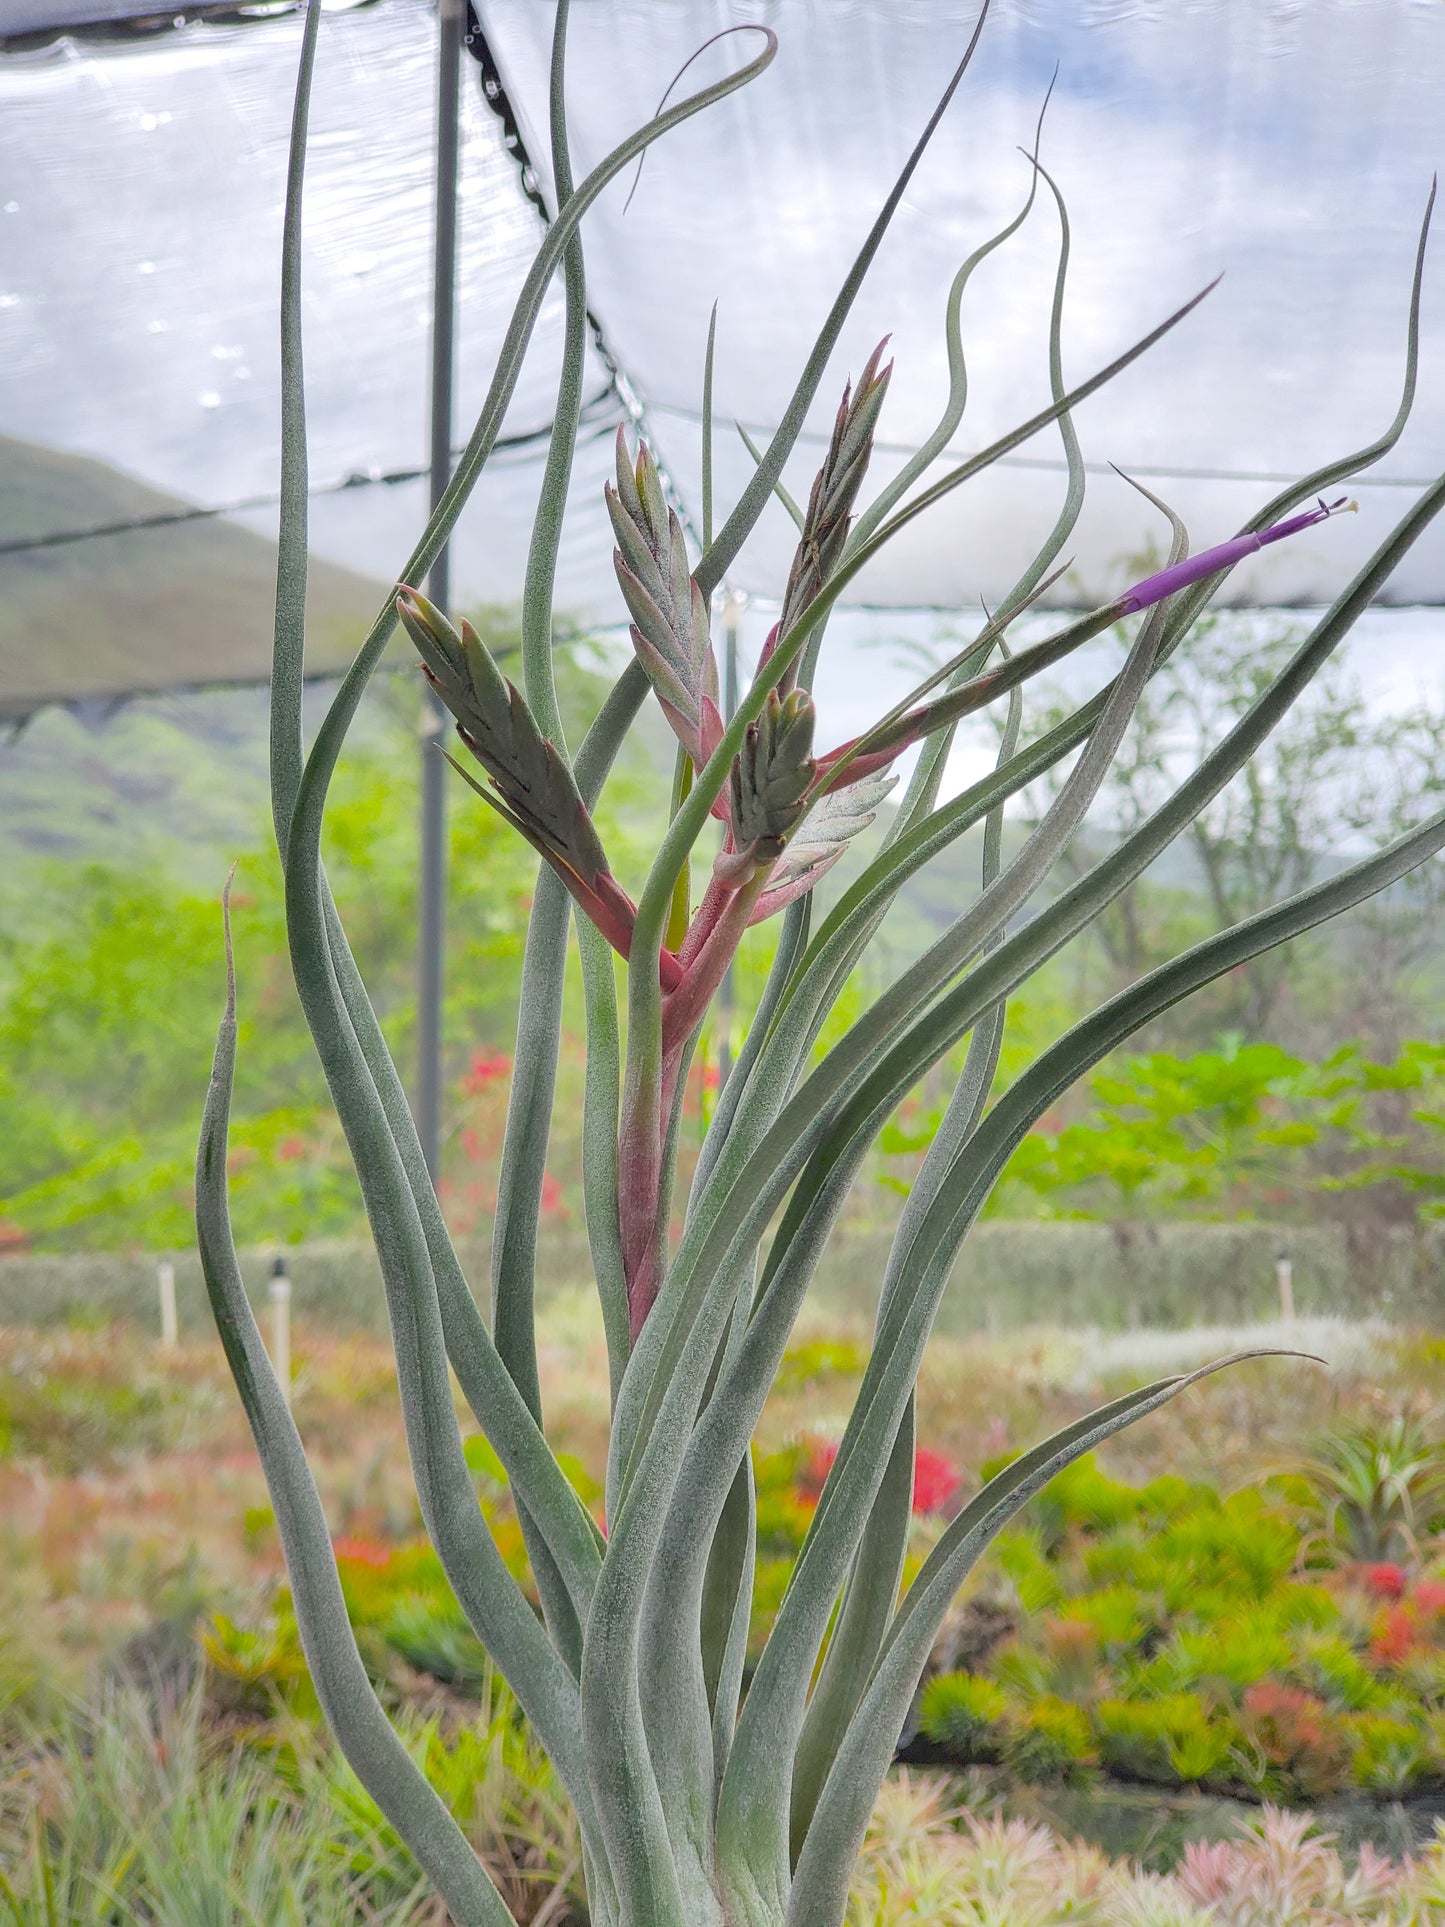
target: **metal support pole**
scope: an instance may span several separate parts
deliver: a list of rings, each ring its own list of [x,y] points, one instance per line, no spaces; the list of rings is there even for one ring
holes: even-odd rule
[[[1275,1270],[1280,1319],[1285,1322],[1293,1322],[1295,1315],[1292,1260],[1287,1250],[1281,1250],[1276,1257]]]
[[[445,765],[439,751],[446,732],[445,713],[428,687],[422,722],[421,835],[418,972],[417,1065],[414,1110],[423,1155],[434,1182],[440,1169],[447,831]],[[465,19],[464,0],[438,0],[437,160],[430,424],[430,501],[434,511],[450,479],[453,412],[454,338],[460,60]],[[443,547],[428,576],[425,592],[436,606],[446,611],[450,602],[449,550]]]
[[[723,612],[724,632],[723,703],[725,721],[730,721],[735,713],[739,698],[739,667],[738,652],[744,599],[736,592],[728,592]],[[725,1088],[732,1064],[731,1046],[735,1004],[734,965],[729,962],[719,988],[717,1003],[718,1058],[718,1094]]]
[[[278,1256],[273,1260],[272,1273],[268,1288],[272,1327],[271,1360],[287,1409],[291,1410],[292,1392],[291,1336],[291,1309],[292,1287],[284,1256]]]
[[[157,1274],[161,1335],[161,1347],[166,1350],[175,1350],[179,1344],[175,1268],[172,1262],[164,1260],[158,1263]]]

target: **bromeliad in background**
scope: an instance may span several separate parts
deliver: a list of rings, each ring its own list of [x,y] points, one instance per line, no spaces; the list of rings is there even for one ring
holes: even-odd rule
[[[1271,500],[1235,539],[1193,556],[1175,516],[1168,567],[1116,601],[1015,654],[1006,633],[1057,573],[1085,488],[1071,411],[1186,316],[1193,301],[1072,390],[1063,383],[1060,329],[1069,234],[1062,201],[1035,153],[1025,209],[959,269],[947,312],[952,385],[938,429],[866,506],[861,495],[889,371],[876,352],[846,396],[806,511],[779,623],[733,718],[720,714],[710,628],[713,595],[779,482],[858,287],[967,61],[966,55],[868,236],[749,484],[715,531],[707,471],[701,554],[691,554],[647,448],[620,447],[610,507],[636,654],[573,754],[565,743],[552,680],[552,588],[575,437],[586,326],[579,221],[603,187],[668,130],[754,79],[773,58],[770,30],[752,62],[652,119],[574,187],[562,105],[567,4],[558,5],[551,80],[557,212],[519,298],[484,408],[452,482],[309,748],[302,741],[305,437],[299,330],[300,188],[320,3],[310,0],[298,94],[284,263],[285,487],[273,700],[273,797],[295,981],[357,1168],[385,1279],[409,1449],[424,1521],[464,1614],[510,1686],[576,1808],[592,1919],[604,1927],[838,1927],[857,1851],[938,1624],[978,1554],[1055,1471],[1192,1382],[1175,1376],[1123,1397],[1013,1461],[962,1508],[899,1598],[914,1478],[914,1388],[925,1344],[958,1249],[1010,1153],[1062,1090],[1155,1015],[1224,972],[1378,891],[1445,845],[1445,811],[1379,853],[1169,961],[1085,1018],[1000,1094],[993,1091],[1005,1001],[1159,855],[1247,762],[1445,503],[1445,479],[1428,489],[1246,714],[1154,813],[1044,909],[1022,917],[1087,813],[1152,671],[1178,649],[1236,559],[1334,513],[1336,486],[1394,446],[1414,397],[1418,261],[1400,408],[1385,434]],[[319,853],[328,786],[354,713],[399,616],[461,732],[463,774],[539,853],[497,1218],[489,1332],[449,1240],[396,1073],[332,902]],[[198,1221],[209,1291],[272,1491],[308,1664],[337,1741],[464,1927],[502,1927],[506,1906],[375,1699],[351,1635],[319,1494],[242,1292],[227,1223],[224,1147],[237,1037],[233,988],[220,1035],[198,1162]],[[966,1065],[906,1203],[882,1282],[873,1352],[780,1610],[743,1694],[754,1542],[750,1439],[837,1213],[873,1141],[903,1096],[967,1036]],[[1031,435],[1059,433],[1070,471],[1061,512],[1026,573],[956,660],[858,740],[819,755],[809,685],[831,607],[883,543]],[[587,1225],[610,1351],[613,1419],[603,1537],[545,1440],[532,1317],[537,1231],[569,923],[580,943],[589,1030],[583,1150]],[[544,293],[565,277],[569,343],[524,596],[520,688],[505,680],[480,638],[414,592],[492,451]],[[1042,184],[1059,218],[1047,409],[928,484],[966,401],[958,308],[972,269],[1028,216]],[[770,914],[783,920],[764,1000],[713,1115],[675,1245],[669,1241],[680,1091],[699,1029],[744,929]],[[906,877],[977,822],[986,826],[980,888],[940,937],[820,1054],[823,1023]],[[635,904],[614,878],[591,812],[619,745],[651,693],[679,739],[670,824]],[[1039,669],[1133,613],[1141,616],[1120,674],[1040,741],[1018,750],[1022,684]],[[452,1408],[452,1372],[510,1478],[543,1608],[539,1619],[505,1565],[479,1509]],[[879,807],[893,757],[914,742],[922,749],[880,851],[814,928],[811,887]],[[1010,705],[997,770],[941,806],[936,794],[955,721],[999,700]],[[1007,798],[1070,755],[1071,771],[1013,860],[1001,863],[1001,810]],[[702,900],[689,903],[689,861],[700,845],[715,854]]]

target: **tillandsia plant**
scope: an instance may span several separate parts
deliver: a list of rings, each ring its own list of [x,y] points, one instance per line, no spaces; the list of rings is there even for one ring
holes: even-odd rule
[[[1185,316],[1193,301],[1072,389],[1062,378],[1061,325],[1070,236],[1062,200],[1034,150],[1023,209],[960,267],[947,303],[950,393],[935,432],[885,488],[865,499],[869,454],[890,378],[880,350],[847,391],[807,505],[777,627],[733,716],[722,714],[709,626],[715,593],[780,481],[865,271],[968,62],[965,54],[812,345],[790,405],[728,516],[713,529],[709,338],[701,543],[691,547],[646,442],[621,438],[609,508],[635,653],[574,752],[565,741],[551,674],[553,582],[578,420],[587,321],[580,220],[603,188],[670,129],[753,80],[774,56],[770,30],[750,63],[658,114],[574,185],[564,115],[567,0],[557,6],[550,103],[556,210],[518,301],[482,412],[447,491],[308,748],[301,732],[307,475],[299,293],[301,185],[320,0],[309,0],[294,126],[283,274],[284,496],[273,690],[272,786],[295,982],[354,1157],[385,1282],[409,1448],[423,1519],[463,1611],[510,1686],[577,1808],[591,1915],[603,1927],[838,1927],[852,1866],[925,1660],[951,1599],[984,1548],[1059,1468],[1183,1391],[1199,1374],[1167,1378],[1118,1399],[1014,1460],[960,1510],[900,1597],[914,1463],[914,1393],[925,1344],[961,1244],[1013,1149],[1062,1090],[1158,1013],[1233,967],[1381,890],[1445,845],[1445,811],[1388,848],[1178,956],[1089,1014],[1001,1092],[994,1089],[1006,1001],[1164,850],[1246,764],[1445,504],[1445,477],[1425,491],[1255,704],[1153,814],[1068,888],[1022,918],[1091,804],[1149,676],[1178,648],[1238,559],[1335,513],[1331,490],[1395,446],[1414,397],[1423,231],[1410,304],[1402,399],[1386,432],[1267,502],[1234,539],[1194,555],[1175,515],[1168,566],[1113,602],[1014,652],[1007,631],[1056,576],[1085,488],[1072,411]],[[327,790],[351,720],[399,618],[460,734],[459,768],[539,855],[494,1242],[489,1328],[449,1240],[403,1093],[327,886],[319,852]],[[198,1154],[198,1223],[208,1288],[274,1499],[306,1655],[335,1738],[464,1927],[501,1927],[505,1906],[373,1695],[348,1623],[318,1490],[247,1306],[226,1220],[225,1150],[237,1032],[233,977]],[[755,1539],[749,1441],[851,1181],[899,1099],[967,1037],[965,1067],[902,1213],[882,1281],[870,1362],[770,1637],[743,1690]],[[1061,435],[1069,476],[1058,518],[1026,572],[952,663],[856,741],[820,751],[809,684],[829,613],[860,570],[899,530],[1043,429]],[[540,1192],[556,1070],[568,926],[579,944],[588,1022],[583,1165],[587,1226],[610,1356],[612,1419],[604,1536],[564,1477],[545,1437],[533,1321]],[[491,451],[552,276],[566,285],[566,354],[524,589],[520,683],[507,681],[477,634],[416,592]],[[959,311],[971,273],[1030,213],[1043,187],[1059,219],[1047,407],[971,459],[927,481],[959,424],[967,395]],[[823,1023],[904,882],[976,823],[985,827],[979,889],[943,933],[823,1050]],[[742,932],[779,917],[772,973],[701,1148],[678,1240],[669,1239],[683,1074]],[[619,747],[650,694],[678,738],[670,821],[636,903],[614,877],[592,812]],[[1065,722],[1020,748],[1021,686],[1041,667],[1137,613],[1123,669]],[[534,1613],[489,1535],[461,1448],[451,1373],[511,1479],[542,1607]],[[813,886],[880,807],[894,758],[910,743],[920,754],[879,848],[825,916],[814,918]],[[954,724],[972,709],[1007,702],[998,767],[944,804],[936,799]],[[1005,864],[1000,815],[1009,796],[1067,757],[1073,766],[1038,827]],[[693,850],[714,858],[700,901],[688,900]]]

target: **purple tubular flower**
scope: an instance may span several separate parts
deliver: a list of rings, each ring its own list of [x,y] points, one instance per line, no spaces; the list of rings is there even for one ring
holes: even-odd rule
[[[1317,524],[1342,511],[1355,511],[1357,503],[1343,497],[1328,505],[1321,499],[1315,508],[1296,515],[1256,533],[1247,533],[1190,557],[1145,579],[1125,594],[1113,605],[1121,615],[1140,611],[1203,578],[1227,568],[1257,550]]]

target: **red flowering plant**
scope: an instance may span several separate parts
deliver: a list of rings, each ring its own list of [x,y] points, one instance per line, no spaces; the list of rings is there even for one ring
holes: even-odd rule
[[[301,182],[321,0],[308,0],[283,256],[283,518],[273,686],[272,791],[293,974],[365,1197],[386,1290],[411,1462],[426,1529],[464,1619],[510,1687],[576,1809],[591,1917],[598,1927],[839,1927],[857,1850],[939,1625],[979,1554],[1062,1466],[1179,1393],[1199,1375],[1172,1376],[1124,1395],[1002,1466],[948,1521],[899,1595],[914,1501],[943,1502],[941,1469],[916,1457],[915,1391],[925,1345],[959,1249],[1011,1153],[1074,1080],[1183,996],[1390,884],[1445,845],[1445,815],[1175,958],[1096,1010],[995,1093],[1005,1003],[1175,841],[1246,764],[1445,504],[1445,477],[1422,494],[1243,719],[1145,820],[1062,893],[1036,901],[1089,812],[1149,677],[1188,634],[1239,559],[1335,513],[1335,488],[1395,446],[1414,396],[1418,261],[1401,406],[1385,432],[1266,501],[1238,535],[1196,554],[1171,510],[1169,563],[1123,596],[1014,651],[1009,632],[1058,578],[1086,485],[1073,411],[1184,319],[1201,295],[1071,388],[1061,374],[1068,231],[1061,197],[1034,154],[1022,212],[961,266],[948,302],[949,394],[926,443],[865,500],[889,370],[878,349],[843,396],[782,591],[782,616],[732,717],[722,714],[710,634],[715,594],[779,484],[864,276],[969,62],[966,53],[867,236],[752,477],[715,530],[708,455],[700,543],[689,545],[647,443],[620,441],[609,507],[634,655],[574,751],[566,741],[553,682],[553,596],[589,338],[579,222],[604,188],[670,129],[750,83],[774,58],[771,29],[748,64],[660,112],[573,185],[564,119],[567,3],[557,4],[551,91],[555,207],[455,474],[309,745],[303,738],[306,446],[301,351]],[[320,853],[327,794],[348,730],[399,619],[460,733],[459,772],[538,854],[493,1232],[492,1325],[484,1323],[438,1205],[402,1088],[329,891]],[[237,1032],[232,984],[197,1159],[197,1214],[207,1286],[272,1494],[306,1658],[338,1743],[461,1927],[506,1927],[505,1903],[378,1703],[357,1650],[316,1483],[261,1344],[233,1255],[225,1155]],[[855,740],[818,753],[810,681],[830,613],[869,560],[912,522],[1044,430],[1062,438],[1064,500],[1028,567],[955,660]],[[852,1182],[901,1099],[967,1038],[965,1065],[911,1188],[880,1284],[874,1347],[744,1697],[756,1569],[751,1442],[806,1294]],[[584,1212],[609,1353],[613,1413],[602,1533],[547,1443],[532,1310],[570,926],[581,950],[588,1056],[582,1119]],[[417,593],[497,442],[545,295],[563,276],[567,343],[521,613],[521,679],[509,682],[478,633]],[[1045,408],[934,480],[966,405],[959,308],[973,269],[1030,215],[1043,188],[1060,221]],[[828,1016],[905,880],[976,824],[984,829],[979,885],[941,934],[823,1049]],[[781,925],[763,1001],[712,1112],[671,1240],[682,1091],[712,1000],[746,928],[771,916]],[[650,696],[677,737],[669,822],[636,900],[615,877],[592,811],[620,746]],[[1123,619],[1134,629],[1124,667],[1066,720],[1021,748],[1023,690],[1030,677]],[[453,1376],[506,1472],[535,1580],[539,1617],[477,1504],[453,1404]],[[920,753],[878,849],[815,927],[814,885],[881,807],[893,760],[910,744]],[[997,768],[945,803],[937,799],[954,723],[997,702],[1008,705]],[[1073,764],[1046,814],[1005,863],[1001,812],[1007,799],[1066,758]],[[713,860],[696,905],[687,882],[697,848]],[[712,448],[708,345],[704,448]]]
[[[1406,1606],[1395,1606],[1381,1615],[1369,1648],[1371,1663],[1378,1668],[1389,1668],[1397,1666],[1406,1658],[1416,1643],[1416,1625],[1413,1613]]]
[[[945,1512],[961,1486],[961,1474],[943,1455],[919,1446],[914,1454],[911,1508],[915,1516]],[[839,1453],[836,1440],[814,1443],[809,1449],[798,1482],[799,1493],[816,1504]]]
[[[1359,1574],[1367,1590],[1379,1597],[1396,1601],[1404,1594],[1410,1578],[1403,1567],[1390,1563],[1383,1563],[1364,1566]]]
[[[474,1050],[456,1087],[459,1118],[455,1140],[465,1162],[452,1175],[439,1179],[437,1189],[454,1235],[469,1236],[489,1225],[497,1205],[498,1174],[504,1143],[511,1056],[483,1045]]]
[[[497,1086],[509,1077],[512,1067],[512,1059],[504,1053],[482,1047],[473,1053],[461,1082],[461,1089],[467,1096],[478,1096]]]

